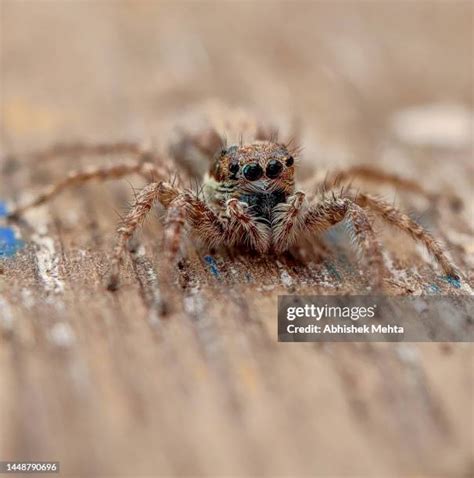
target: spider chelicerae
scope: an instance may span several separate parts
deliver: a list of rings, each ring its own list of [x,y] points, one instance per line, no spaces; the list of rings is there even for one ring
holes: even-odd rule
[[[221,246],[249,248],[261,254],[282,254],[301,239],[319,234],[346,219],[350,222],[354,243],[359,248],[371,270],[371,286],[381,290],[386,273],[381,249],[370,219],[370,212],[424,245],[448,276],[459,279],[459,272],[442,247],[423,227],[391,204],[371,195],[340,186],[357,177],[385,183],[434,199],[436,195],[428,192],[416,182],[366,166],[337,171],[327,176],[316,194],[308,194],[296,188],[294,180],[298,148],[278,141],[275,136],[262,130],[252,142],[226,145],[215,131],[207,131],[184,138],[172,151],[177,159],[188,154],[194,148],[209,159],[209,167],[199,190],[182,189],[168,180],[171,163],[163,157],[133,143],[63,145],[36,154],[37,158],[61,155],[73,155],[124,153],[136,159],[105,167],[94,167],[72,172],[65,179],[48,187],[29,202],[13,209],[8,217],[13,220],[18,218],[29,209],[45,203],[65,189],[95,179],[101,180],[116,179],[132,174],[138,174],[153,180],[138,193],[132,206],[118,226],[116,244],[113,252],[108,288],[113,291],[118,287],[120,267],[129,240],[155,204],[160,202],[166,211],[164,225],[164,255],[168,265],[173,264],[179,250],[183,231],[189,231],[211,249]]]

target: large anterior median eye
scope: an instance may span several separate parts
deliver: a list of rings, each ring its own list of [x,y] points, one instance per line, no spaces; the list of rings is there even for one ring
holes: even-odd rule
[[[277,160],[272,160],[268,162],[266,170],[266,176],[269,178],[274,179],[278,177],[281,173],[283,169],[283,166],[281,162]]]
[[[263,170],[261,166],[259,164],[255,163],[252,163],[245,165],[243,169],[243,173],[246,179],[250,181],[254,181],[259,179],[261,178],[263,174]]]

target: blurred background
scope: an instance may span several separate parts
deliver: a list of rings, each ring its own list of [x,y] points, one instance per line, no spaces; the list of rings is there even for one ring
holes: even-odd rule
[[[159,137],[163,122],[173,121],[186,110],[209,99],[218,99],[233,107],[249,107],[279,121],[283,118],[297,118],[309,141],[325,150],[344,152],[361,160],[375,159],[391,132],[409,141],[430,142],[437,145],[463,147],[472,140],[466,121],[467,109],[472,107],[472,1],[295,2],[115,1],[14,1],[2,0],[2,133],[8,146],[15,149],[48,145],[54,140]],[[397,113],[413,107],[427,107],[418,127],[424,129],[416,139],[407,135]]]
[[[34,218],[36,251],[29,249],[0,275],[0,326],[15,333],[0,341],[0,459],[61,459],[64,471],[77,476],[145,475],[192,476],[252,475],[467,476],[472,472],[472,349],[467,345],[425,345],[335,344],[283,348],[276,344],[275,300],[278,291],[296,291],[291,284],[334,288],[335,278],[322,275],[319,262],[309,271],[278,263],[267,282],[258,264],[234,263],[225,276],[233,291],[219,289],[197,256],[191,259],[190,276],[203,291],[198,316],[192,316],[194,296],[181,298],[186,313],[158,330],[148,322],[154,288],[139,281],[144,259],[128,270],[125,288],[114,298],[104,295],[102,283],[116,218],[112,213],[130,196],[130,185],[123,180],[119,186],[94,186],[66,194]],[[465,200],[462,212],[442,211],[440,232],[468,277],[474,264],[473,221],[473,1],[120,1],[0,0],[1,53],[0,76],[2,174],[0,178],[0,199],[17,200],[76,167],[97,162],[98,158],[65,158],[37,164],[22,154],[64,142],[150,141],[163,152],[176,125],[199,114],[251,111],[285,131],[295,130],[304,148],[301,169],[305,173],[367,162],[421,182],[429,190],[455,193]],[[421,263],[408,254],[396,277],[402,289],[427,292],[416,271],[408,281],[403,266]],[[155,264],[159,253],[160,227],[152,224],[144,243]],[[394,237],[391,247],[403,256],[404,243]],[[223,311],[221,294],[234,293]],[[435,291],[452,292],[438,280]]]

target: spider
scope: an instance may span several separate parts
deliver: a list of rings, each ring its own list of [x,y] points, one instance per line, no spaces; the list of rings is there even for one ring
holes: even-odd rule
[[[381,290],[386,273],[380,245],[372,226],[369,213],[373,213],[389,224],[396,227],[424,245],[448,276],[459,279],[460,274],[437,241],[415,221],[392,205],[370,194],[354,191],[350,186],[340,189],[340,185],[351,178],[358,177],[391,184],[403,189],[422,194],[431,199],[435,197],[415,182],[368,167],[357,167],[336,172],[328,176],[318,191],[323,194],[307,194],[295,187],[295,175],[297,148],[278,141],[273,134],[261,132],[253,142],[225,145],[216,132],[207,132],[184,139],[174,151],[175,158],[188,154],[190,145],[208,157],[210,166],[198,192],[178,187],[168,180],[167,163],[165,159],[133,143],[102,144],[94,145],[81,144],[60,146],[37,154],[37,159],[61,154],[73,156],[87,154],[126,153],[136,158],[126,163],[71,172],[65,179],[48,187],[26,204],[17,206],[9,214],[9,219],[17,219],[29,209],[45,203],[65,189],[95,179],[102,180],[122,178],[133,173],[154,179],[138,193],[132,206],[117,228],[117,238],[112,257],[108,289],[114,290],[118,288],[120,267],[128,243],[155,203],[160,203],[166,210],[164,225],[164,249],[168,264],[172,264],[179,250],[183,230],[189,230],[208,247],[245,247],[261,254],[281,254],[297,243],[304,236],[309,237],[320,234],[346,219],[351,223],[354,243],[362,252],[371,271],[371,287]]]

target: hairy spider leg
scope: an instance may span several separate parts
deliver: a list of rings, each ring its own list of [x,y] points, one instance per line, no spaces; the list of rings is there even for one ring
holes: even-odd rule
[[[354,166],[332,172],[325,178],[323,182],[319,182],[319,188],[323,191],[328,191],[335,188],[342,187],[349,181],[354,179],[358,179],[375,183],[393,186],[401,190],[416,194],[432,202],[438,202],[445,196],[427,190],[415,180],[405,178],[396,174],[388,173],[370,165],[362,165],[360,166]],[[446,198],[451,206],[456,209],[462,208],[462,200],[454,194],[448,194]]]
[[[422,243],[430,254],[433,256],[447,275],[456,279],[460,279],[460,273],[456,267],[448,257],[442,247],[431,234],[407,215],[403,213],[390,204],[371,195],[360,193],[355,197],[355,201],[362,207],[371,209],[389,224],[397,228],[411,236],[414,241]]]
[[[136,142],[123,141],[113,143],[87,143],[83,142],[67,143],[59,143],[45,149],[16,155],[14,154],[5,156],[3,160],[15,162],[23,158],[36,163],[39,161],[48,161],[60,157],[64,157],[75,158],[87,155],[91,156],[94,155],[99,156],[123,154],[136,156],[140,158],[144,161],[151,161],[155,154]]]
[[[253,217],[248,211],[249,207],[246,203],[240,201],[236,198],[231,198],[226,203],[226,216],[228,220],[225,237],[226,244],[230,246],[242,244],[246,244],[260,253],[264,253],[268,251],[270,244],[270,228],[264,223]]]
[[[137,228],[143,221],[155,202],[160,202],[167,210],[165,222],[164,240],[165,258],[168,264],[174,260],[179,249],[183,227],[186,223],[192,228],[197,237],[203,241],[208,247],[216,247],[225,243],[227,237],[231,236],[234,226],[232,220],[225,220],[220,217],[200,198],[188,192],[182,192],[166,182],[150,183],[139,192],[132,207],[119,226],[117,230],[118,235],[112,258],[111,271],[108,283],[109,290],[117,289],[119,281],[119,271],[125,249],[128,242]]]
[[[312,233],[321,233],[333,226],[339,223],[347,217],[350,221],[352,234],[354,243],[356,244],[364,256],[369,268],[373,273],[370,279],[371,285],[376,289],[381,289],[382,287],[385,270],[380,245],[377,239],[369,218],[365,210],[349,198],[335,197],[316,204],[311,204],[304,213],[301,223],[302,230],[309,234]]]
[[[281,252],[290,245],[296,241],[298,234],[304,233],[306,229],[315,227],[318,223],[313,226],[311,217],[320,217],[325,204],[338,204],[339,201],[348,200],[361,208],[371,210],[379,216],[386,222],[411,236],[413,240],[422,243],[448,276],[459,279],[461,275],[442,247],[433,237],[430,233],[408,216],[390,204],[373,196],[362,193],[356,193],[346,190],[338,198],[335,194],[329,199],[323,199],[323,203],[317,203],[308,207],[303,207],[303,199],[297,202],[294,200],[282,205],[278,205],[276,209],[276,217],[274,221],[274,247],[277,252]],[[339,216],[333,214],[338,208],[331,205],[329,212],[325,217],[331,222],[330,213],[337,224]],[[313,213],[316,209],[318,214]],[[304,193],[296,193],[301,195]]]
[[[63,179],[47,187],[30,200],[24,204],[16,206],[7,216],[8,219],[15,219],[30,209],[46,203],[63,191],[69,188],[83,184],[91,180],[98,180],[103,181],[113,179],[118,179],[135,173],[141,175],[149,180],[152,177],[159,179],[166,177],[166,170],[162,167],[146,162],[136,162],[125,163],[104,167],[90,167],[82,170],[72,171]]]

